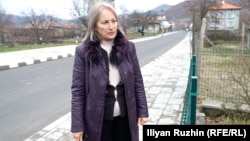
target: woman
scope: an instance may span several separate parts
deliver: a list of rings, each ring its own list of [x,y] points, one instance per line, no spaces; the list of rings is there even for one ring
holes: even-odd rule
[[[81,141],[86,135],[88,141],[139,141],[139,134],[138,125],[143,125],[148,119],[148,110],[142,75],[141,72],[134,44],[126,39],[118,22],[118,19],[114,9],[110,4],[101,2],[94,5],[90,12],[88,29],[81,45],[77,46],[75,53],[75,57],[73,69],[72,86],[71,88],[72,92],[72,120],[71,131],[74,137],[75,141]]]

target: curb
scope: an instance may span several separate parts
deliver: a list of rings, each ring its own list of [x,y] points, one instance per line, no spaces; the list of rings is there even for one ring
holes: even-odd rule
[[[5,70],[10,69],[9,65],[2,65],[4,66],[0,66],[0,71],[3,70]]]
[[[62,54],[58,55],[54,58],[55,57],[49,57],[41,59],[37,59],[31,60],[29,60],[34,62],[31,63],[27,62],[27,61],[22,62],[18,62],[14,65],[16,66],[11,67],[11,65],[0,65],[0,71],[2,71],[14,68],[22,67],[34,64],[39,64],[39,63],[51,61],[64,58],[69,57],[75,56],[74,55],[74,51],[72,51],[72,54],[68,53],[69,54],[60,53]],[[135,43],[137,42],[141,42],[147,40],[149,40],[162,37],[163,36],[169,35],[174,33],[176,32],[171,32],[167,33],[164,33],[166,34],[150,37],[148,37],[137,39],[130,40]],[[63,54],[65,55],[61,55]]]
[[[75,56],[71,54],[67,54],[66,56],[60,55],[56,56],[58,57],[53,59],[52,57],[47,57],[45,61],[43,61],[40,59],[35,59],[34,58],[33,63],[29,64],[26,63],[28,62],[18,62],[16,67],[11,67],[8,65],[4,65],[0,66],[0,71],[9,70],[7,69],[22,67],[35,64],[39,64],[39,63],[51,61],[60,59]]]

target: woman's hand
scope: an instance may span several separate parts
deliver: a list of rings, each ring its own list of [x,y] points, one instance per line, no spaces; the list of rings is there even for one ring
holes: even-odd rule
[[[138,118],[138,125],[142,125],[148,121],[148,118]]]
[[[82,141],[83,136],[83,132],[73,132],[72,135],[73,133],[74,141]]]

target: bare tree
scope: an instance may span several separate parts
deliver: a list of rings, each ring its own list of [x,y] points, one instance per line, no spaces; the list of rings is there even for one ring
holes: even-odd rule
[[[76,18],[76,23],[81,27],[85,27],[85,29],[88,27],[88,23],[89,17],[88,18],[89,10],[89,0],[73,0],[73,9],[71,11],[71,15],[72,15],[75,20]],[[82,36],[84,36],[85,31],[84,32],[84,28],[82,28],[81,35]]]
[[[9,16],[9,15],[5,13],[5,11],[1,6],[0,4],[0,42],[1,44],[5,44],[9,47],[13,47],[15,46],[14,42],[15,44],[14,38],[12,34],[14,34],[9,30],[13,25],[14,27],[14,23],[11,20],[11,16]]]
[[[121,5],[120,8],[122,10],[122,14],[119,16],[119,20],[123,29],[125,33],[127,33],[127,29],[129,25],[128,22],[129,24],[128,13],[128,9],[123,5]]]
[[[136,27],[138,32],[141,33],[142,36],[144,36],[145,32],[144,30],[148,27],[148,17],[147,13],[134,11],[134,12],[130,14],[130,18],[132,19],[133,25],[134,26]]]
[[[189,8],[190,12],[193,14],[194,14],[196,20],[195,23],[197,25],[193,25],[196,27],[201,27],[201,22],[203,18],[205,18],[208,11],[211,6],[214,5],[220,1],[221,0],[186,0],[186,3]],[[198,28],[196,29],[199,30]]]
[[[73,0],[73,9],[71,10],[71,14],[74,18],[75,20],[76,18],[77,23],[83,26],[87,27],[88,26],[88,22],[89,6],[89,0]]]
[[[246,25],[250,26],[250,13],[248,9],[243,9],[240,14],[240,19],[241,23],[245,23]]]
[[[240,6],[244,8],[249,8],[250,6],[250,0],[239,0],[240,2]]]
[[[240,6],[242,8],[240,12],[240,25],[244,24],[243,23],[250,27],[250,11],[249,13],[250,9],[250,0],[241,0],[240,3],[239,7]]]
[[[207,17],[206,17],[209,22],[206,24],[210,24],[210,27],[213,27],[215,31],[216,29],[217,31],[218,26],[217,28],[217,25],[221,24],[222,20],[221,20],[223,15],[221,14],[224,14],[220,11],[214,11],[212,12],[208,12],[208,13]]]
[[[43,11],[41,14],[37,14],[34,9],[31,9],[27,12],[23,12],[24,18],[23,17],[24,28],[25,28],[30,31],[30,37],[32,37],[35,42],[39,44],[44,43],[42,42],[47,42],[53,35],[54,34],[50,32],[50,35],[49,33],[52,29],[52,28],[55,24],[56,19],[52,17],[54,16],[46,15]]]

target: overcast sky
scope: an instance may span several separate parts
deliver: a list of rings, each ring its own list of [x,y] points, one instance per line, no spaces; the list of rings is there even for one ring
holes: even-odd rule
[[[35,9],[37,13],[42,12],[46,12],[49,14],[65,19],[71,19],[70,11],[72,8],[72,1],[74,0],[0,0],[1,7],[5,10],[6,13],[12,14],[19,15],[24,11],[28,9]],[[185,0],[115,0],[115,5],[118,13],[120,12],[120,8],[119,7],[123,5],[123,6],[131,12],[134,10],[145,11],[152,9],[162,4],[174,5],[184,1]]]

